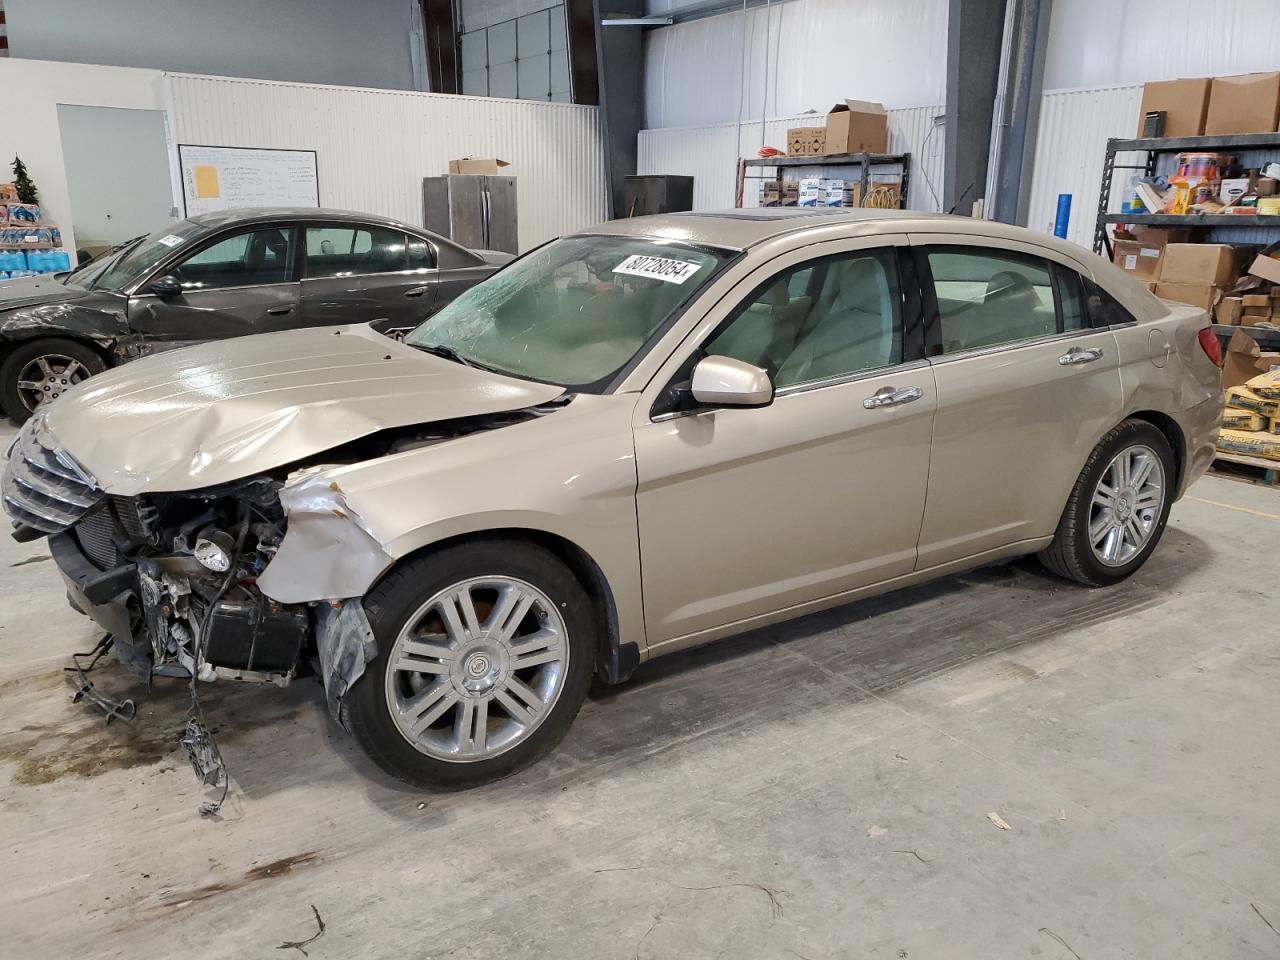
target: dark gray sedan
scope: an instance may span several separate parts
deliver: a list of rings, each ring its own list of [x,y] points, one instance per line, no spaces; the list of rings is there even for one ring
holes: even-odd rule
[[[225,211],[193,217],[139,238],[71,273],[0,282],[0,406],[19,423],[38,407],[92,374],[142,355],[199,342],[293,328],[367,322],[390,337],[404,333],[511,259],[510,254],[469,250],[435,234],[393,220],[360,213],[309,208],[282,208]]]

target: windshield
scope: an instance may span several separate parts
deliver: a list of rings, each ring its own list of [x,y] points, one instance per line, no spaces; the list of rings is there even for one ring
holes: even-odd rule
[[[699,289],[731,254],[670,241],[608,236],[577,236],[557,240],[521,258],[491,278],[468,290],[409,334],[405,342],[418,347],[447,347],[469,362],[518,377],[581,388],[601,383],[625,366]]]
[[[77,275],[73,282],[86,288],[117,291],[147,272],[176,249],[194,237],[204,233],[208,229],[188,221],[182,221],[167,226],[146,237],[125,246],[118,252],[104,259],[102,268],[91,276]]]

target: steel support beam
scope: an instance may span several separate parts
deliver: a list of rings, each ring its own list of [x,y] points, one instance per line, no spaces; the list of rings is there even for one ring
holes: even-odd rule
[[[985,196],[994,105],[998,84],[1006,0],[949,0],[946,91],[947,119],[945,134],[944,185],[943,210],[968,213],[973,202]]]
[[[455,14],[453,0],[420,0],[428,75],[428,88],[430,92],[455,94],[460,92],[457,51],[458,47]]]
[[[1002,122],[1003,132],[996,161],[995,195],[992,199],[992,218],[1003,222],[1027,226],[1032,183],[1052,0],[1012,0],[1009,13],[1012,20],[1011,40],[1004,68],[1005,88]]]
[[[643,52],[642,35],[645,28],[625,25],[600,26],[604,13],[611,19],[643,16],[644,0],[594,0],[601,121],[603,129],[606,167],[609,185],[608,214],[611,219],[625,209],[624,197],[625,177],[637,173],[638,151],[638,134],[641,126]]]

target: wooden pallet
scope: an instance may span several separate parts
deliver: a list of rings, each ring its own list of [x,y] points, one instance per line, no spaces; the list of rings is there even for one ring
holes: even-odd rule
[[[1248,456],[1241,454],[1216,451],[1213,467],[1216,474],[1234,479],[1273,486],[1280,486],[1280,461]]]

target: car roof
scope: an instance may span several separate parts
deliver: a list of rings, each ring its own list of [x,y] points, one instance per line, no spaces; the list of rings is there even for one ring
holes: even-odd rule
[[[256,207],[252,208],[235,208],[194,215],[186,218],[190,222],[209,229],[218,229],[226,226],[243,223],[268,222],[303,219],[317,219],[369,223],[421,233],[421,229],[390,218],[362,212],[337,209],[309,207]]]
[[[848,224],[854,236],[870,236],[880,233],[922,232],[1036,243],[1079,261],[1088,250],[1045,233],[1011,225],[968,217],[896,209],[815,207],[766,207],[672,213],[615,220],[581,232],[585,234],[659,238],[739,250],[743,250],[780,236]]]

